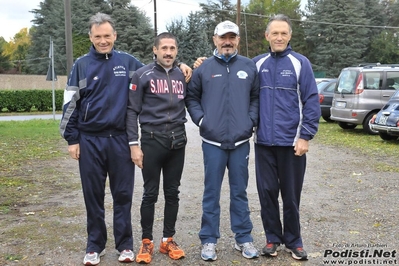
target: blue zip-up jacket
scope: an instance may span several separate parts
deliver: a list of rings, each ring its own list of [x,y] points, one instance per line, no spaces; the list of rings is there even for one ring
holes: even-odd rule
[[[200,135],[205,142],[218,146],[222,149],[234,149],[242,143],[249,140],[253,133],[253,127],[256,127],[258,119],[259,89],[259,81],[256,66],[251,59],[236,54],[228,59],[223,58],[218,56],[215,49],[214,56],[207,59],[198,68],[194,70],[192,78],[188,85],[186,104],[189,113],[194,123],[200,127]]]
[[[299,137],[308,141],[313,138],[317,132],[320,116],[320,107],[317,87],[310,61],[304,56],[293,51],[290,45],[282,52],[275,53],[271,52],[257,56],[253,59],[258,69],[260,82],[259,123],[254,140],[258,144],[269,146],[294,146]]]
[[[61,135],[70,145],[79,143],[79,137],[81,133],[103,137],[122,134],[126,133],[126,117],[129,86],[130,79],[134,72],[144,65],[133,56],[121,51],[113,50],[108,54],[102,54],[97,52],[92,45],[89,53],[77,59],[74,64],[71,70],[64,95],[63,116],[60,125],[60,131]]]

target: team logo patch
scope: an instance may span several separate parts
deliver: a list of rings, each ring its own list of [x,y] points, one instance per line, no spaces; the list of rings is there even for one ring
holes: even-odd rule
[[[137,87],[137,85],[135,84],[130,84],[130,90],[136,91]]]
[[[246,79],[248,76],[248,74],[244,71],[241,70],[237,72],[237,75],[239,79]]]

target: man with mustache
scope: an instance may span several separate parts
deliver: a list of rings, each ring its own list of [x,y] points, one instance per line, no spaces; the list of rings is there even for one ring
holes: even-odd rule
[[[240,251],[245,258],[255,258],[259,256],[258,250],[254,247],[251,232],[253,227],[250,215],[246,190],[248,183],[248,163],[250,147],[249,140],[258,121],[259,85],[257,70],[254,62],[250,59],[237,54],[237,48],[240,39],[238,26],[230,21],[225,21],[218,24],[214,32],[213,40],[216,47],[213,56],[205,60],[202,65],[193,72],[193,77],[188,86],[186,101],[187,108],[193,121],[200,129],[204,162],[204,189],[202,205],[203,214],[199,236],[202,245],[201,258],[206,261],[213,261],[217,259],[216,244],[220,236],[219,226],[220,222],[220,205],[221,187],[226,167],[228,168],[228,174],[230,189],[230,215],[231,229],[235,235],[235,248]]]
[[[184,98],[186,94],[186,84],[184,75],[177,66],[175,62],[178,50],[177,40],[173,34],[167,32],[159,34],[155,39],[153,49],[156,60],[133,73],[130,86],[127,116],[127,129],[132,161],[141,169],[144,182],[144,189],[140,211],[141,215],[142,243],[140,250],[136,257],[136,263],[151,263],[154,248],[153,239],[153,228],[155,208],[159,192],[161,170],[163,175],[163,188],[165,200],[163,230],[163,237],[160,242],[159,252],[169,254],[170,258],[176,260],[182,258],[186,255],[173,239],[179,206],[179,189],[185,157],[186,134],[185,130],[186,114]],[[138,122],[141,127],[141,138],[139,143]]]

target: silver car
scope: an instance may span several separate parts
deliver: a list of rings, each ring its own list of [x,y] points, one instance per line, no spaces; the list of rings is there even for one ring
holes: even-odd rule
[[[373,64],[361,66],[344,68],[341,72],[336,87],[335,87],[330,119],[338,122],[339,126],[343,129],[353,129],[358,125],[362,125],[365,132],[369,134],[378,134],[378,131],[374,130],[369,126],[369,122],[374,115],[382,108],[397,89],[399,89],[399,65],[387,65]]]

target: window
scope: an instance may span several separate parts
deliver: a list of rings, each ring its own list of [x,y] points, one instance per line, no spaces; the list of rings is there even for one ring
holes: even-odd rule
[[[344,93],[348,94],[349,93],[353,93],[356,82],[358,71],[354,70],[343,70],[340,75],[339,80],[338,86],[337,86],[335,91],[339,93]]]
[[[382,72],[365,72],[364,75],[364,89],[367,90],[378,90],[382,88]]]
[[[399,88],[399,71],[393,72],[395,71],[390,71],[386,73],[387,78],[386,85],[386,89],[390,90],[394,90],[392,89],[398,90]]]

